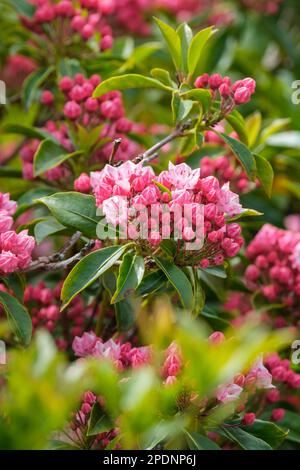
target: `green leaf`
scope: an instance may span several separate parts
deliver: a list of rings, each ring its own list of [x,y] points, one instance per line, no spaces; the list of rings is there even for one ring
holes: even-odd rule
[[[120,332],[125,332],[129,330],[134,326],[136,318],[135,312],[134,308],[130,299],[126,299],[119,302],[118,302],[114,305],[115,309],[116,316],[117,330]]]
[[[228,222],[232,222],[235,221],[240,220],[246,217],[256,217],[264,215],[264,214],[260,212],[253,209],[244,209],[241,213],[227,219]]]
[[[193,108],[194,102],[190,100],[182,100],[178,94],[179,93],[173,93],[172,101],[172,105],[173,117],[174,122],[180,122],[186,119]]]
[[[87,432],[87,436],[94,436],[101,433],[111,431],[114,427],[114,423],[107,415],[101,407],[97,401],[93,406],[90,416],[88,428]]]
[[[36,9],[34,5],[30,3],[25,0],[7,0],[9,4],[10,4],[22,15],[27,17],[28,18],[32,18]]]
[[[274,172],[272,166],[269,161],[260,155],[256,154],[254,154],[255,159],[256,163],[257,173],[257,177],[261,184],[263,189],[269,198],[272,194],[273,181],[274,177]]]
[[[235,110],[230,114],[226,116],[225,115],[225,119],[230,125],[233,129],[238,135],[240,139],[244,144],[248,145],[248,138],[245,126],[245,122],[243,116],[236,110]]]
[[[217,330],[221,330],[221,331],[227,328],[229,328],[230,325],[228,321],[218,316],[217,314],[206,307],[202,310],[201,316],[202,315],[212,327],[215,331]]]
[[[180,38],[177,32],[170,26],[159,19],[154,17],[154,19],[162,34],[165,40],[175,66],[177,70],[180,70],[181,64],[181,43]]]
[[[117,327],[118,332],[126,332],[134,326],[136,318],[135,309],[133,304],[130,299],[124,299],[114,304]],[[102,282],[104,287],[112,298],[116,290],[116,286],[117,284],[115,272],[111,269],[111,270],[105,272],[102,278]]]
[[[286,438],[289,432],[284,430],[279,427],[279,426],[272,422],[264,421],[257,418],[254,423],[250,426],[243,426],[242,429],[266,442],[273,448],[278,448]]]
[[[181,269],[177,267],[174,263],[159,257],[155,257],[154,259],[159,268],[163,271],[172,285],[178,293],[183,306],[188,310],[192,310],[194,301],[193,298],[193,292],[191,284],[187,276],[183,273]]]
[[[45,220],[39,222],[35,225],[34,229],[34,233],[35,239],[37,244],[39,244],[46,238],[51,235],[59,232],[65,229],[65,227],[61,224],[54,218],[50,217]]]
[[[120,76],[112,77],[100,83],[93,93],[93,97],[96,98],[101,96],[111,91],[117,90],[123,90],[135,88],[155,88],[163,90],[174,91],[171,87],[163,84],[163,83],[156,79],[137,74],[127,74]]]
[[[85,195],[75,192],[63,192],[39,199],[40,202],[46,205],[54,217],[64,226],[72,228],[80,231],[85,235],[91,238],[96,238],[97,236],[96,232],[98,222],[99,224],[100,218],[96,212],[96,206],[94,197],[89,195]]]
[[[27,311],[24,306],[20,304],[16,298],[5,292],[0,291],[0,302],[7,316],[9,322],[14,332],[20,340],[24,346],[27,346],[30,342],[32,334],[32,324],[31,319]]]
[[[188,72],[188,52],[190,44],[193,38],[193,34],[192,30],[186,22],[185,22],[178,26],[177,31],[176,31],[180,39],[181,43],[181,62],[183,71],[186,75]]]
[[[71,153],[67,153],[66,149],[49,139],[46,139],[40,144],[34,157],[34,175],[38,176],[53,168],[54,168],[70,158],[72,158],[83,154],[83,151],[78,151]]]
[[[232,441],[236,443],[239,447],[245,450],[272,450],[272,447],[268,443],[261,439],[249,433],[238,427],[232,427],[228,428],[223,426],[222,429],[222,434]]]
[[[111,300],[111,304],[116,303],[134,293],[137,288],[142,281],[145,269],[144,258],[132,253],[128,253],[123,257],[119,272],[117,280],[117,286],[116,291]]]
[[[202,30],[197,33],[192,40],[189,47],[188,54],[188,71],[190,76],[193,76],[201,60],[202,53],[205,46],[208,41],[216,31],[213,27],[209,27]]]
[[[213,441],[207,437],[196,432],[188,432],[187,430],[183,430],[186,436],[188,445],[190,450],[221,450],[219,446]]]
[[[30,138],[42,140],[49,136],[48,135],[47,131],[42,130],[34,127],[31,127],[23,125],[11,123],[7,123],[7,124],[3,126],[2,131],[9,134],[18,134],[23,135]]]
[[[247,147],[241,142],[223,133],[217,133],[225,142],[229,146],[240,162],[245,170],[248,176],[252,180],[254,180],[256,176],[256,165],[255,158]],[[213,128],[212,131],[216,132]]]
[[[39,187],[26,191],[18,200],[18,208],[16,212],[16,218],[20,215],[25,211],[34,205],[37,199],[54,194],[55,193],[55,189],[54,188],[46,187]]]
[[[159,270],[157,270],[145,276],[142,281],[136,292],[137,296],[142,296],[147,295],[156,291],[160,289],[167,279],[163,271]]]
[[[211,104],[211,100],[212,100],[211,94],[208,90],[202,89],[191,89],[181,94],[181,96],[183,96],[187,98],[198,102],[202,105],[204,112],[207,112],[209,109]]]
[[[17,272],[14,272],[1,278],[0,276],[0,278],[3,283],[7,288],[13,292],[20,302],[23,302],[24,295],[24,291],[26,286],[25,282],[24,275],[21,274]]]
[[[97,250],[86,256],[75,265],[65,280],[61,293],[61,299],[63,303],[62,310],[70,303],[73,298],[89,286],[114,264],[122,255],[129,245],[123,245],[121,246],[117,245]]]
[[[218,267],[214,266],[216,267],[209,267],[205,269],[205,272],[213,276],[220,277],[218,278],[226,279],[227,277],[227,275],[225,269],[222,267]]]
[[[54,70],[53,66],[48,68],[43,68],[39,69],[28,76],[24,83],[23,88],[22,96],[23,100],[26,110],[29,109],[33,101],[37,100],[37,92],[41,86],[53,71]]]
[[[158,68],[155,68],[151,70],[151,74],[153,77],[161,82],[166,85],[169,86],[173,87],[173,83],[170,76],[169,72],[166,70]]]
[[[246,131],[248,136],[248,144],[250,148],[254,147],[258,139],[259,134],[260,134],[262,122],[262,116],[260,112],[256,111],[246,119],[245,123],[246,127]]]

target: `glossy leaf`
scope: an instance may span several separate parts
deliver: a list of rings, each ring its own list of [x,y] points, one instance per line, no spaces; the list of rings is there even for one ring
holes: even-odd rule
[[[207,437],[196,432],[189,432],[185,429],[185,433],[188,445],[191,451],[192,450],[221,450],[219,446],[213,441]]]
[[[189,47],[188,54],[188,66],[189,76],[193,76],[201,60],[201,56],[204,48],[206,44],[215,32],[214,27],[209,27],[202,30],[197,33],[192,40]]]
[[[66,228],[61,224],[54,218],[50,217],[47,219],[39,222],[35,225],[34,229],[34,233],[35,239],[37,244],[40,244],[43,240],[49,236],[54,234],[60,232]]]
[[[221,138],[226,142],[242,165],[246,172],[248,176],[251,180],[254,180],[256,176],[256,164],[255,159],[250,150],[241,142],[223,133],[220,133]]]
[[[117,286],[116,291],[111,300],[111,303],[116,303],[134,293],[137,288],[141,282],[145,271],[144,258],[135,254],[131,253],[127,253],[123,258],[120,266],[119,273],[117,280]]]
[[[30,342],[32,334],[32,324],[31,319],[27,311],[24,306],[20,304],[16,298],[5,292],[0,291],[0,302],[7,316],[10,325],[12,329],[24,346],[28,346]]]
[[[172,59],[177,70],[180,70],[181,64],[181,43],[180,38],[177,32],[170,26],[159,19],[155,17],[154,19],[162,34],[165,40],[171,55]]]
[[[96,88],[94,92],[93,97],[101,97],[102,95],[115,90],[123,90],[135,88],[156,88],[158,89],[172,91],[172,88],[153,78],[152,78],[137,74],[127,74],[110,78],[104,81]]]
[[[34,172],[35,176],[38,176],[53,168],[54,168],[69,159],[77,156],[82,155],[83,151],[78,151],[71,153],[67,153],[66,149],[49,139],[46,139],[40,144],[34,157]]]
[[[158,266],[164,273],[179,295],[182,304],[187,310],[191,310],[193,307],[193,292],[191,284],[187,276],[183,273],[181,269],[177,267],[174,263],[162,258],[154,257],[155,261]]]
[[[106,271],[122,256],[128,245],[117,245],[97,250],[86,256],[75,265],[65,280],[61,293],[61,297],[63,304],[62,309],[64,309],[71,301],[74,297],[88,287],[102,275]]]
[[[261,184],[263,189],[269,198],[270,196],[271,198],[273,184],[274,174],[274,172],[272,166],[268,160],[267,160],[263,157],[261,155],[255,154],[254,156],[256,161],[257,175],[257,177]]]
[[[75,192],[62,192],[40,199],[39,202],[45,204],[55,218],[63,225],[80,231],[87,236],[91,238],[97,238],[96,232],[97,226],[100,220],[96,213],[96,206],[94,197],[89,195],[85,195]]]

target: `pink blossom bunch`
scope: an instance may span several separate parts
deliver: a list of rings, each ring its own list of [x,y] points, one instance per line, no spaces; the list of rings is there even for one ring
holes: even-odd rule
[[[79,125],[90,131],[99,127],[99,135],[98,139],[99,143],[103,142],[91,156],[91,163],[108,161],[112,152],[115,139],[122,139],[118,148],[115,154],[115,161],[122,161],[126,160],[140,151],[140,146],[127,137],[128,133],[133,132],[140,134],[146,133],[144,126],[138,125],[126,118],[122,95],[119,91],[113,91],[104,95],[97,99],[92,97],[94,91],[101,81],[100,76],[95,74],[89,78],[85,78],[82,74],[78,74],[73,78],[66,76],[61,79],[58,86],[64,95],[64,105],[63,112],[66,119],[71,120],[76,130]],[[65,128],[64,122],[60,127]]]
[[[205,73],[197,78],[194,84],[196,88],[210,90],[212,98],[212,106],[215,106],[219,111],[220,116],[217,121],[221,121],[224,116],[232,112],[236,106],[248,103],[255,91],[256,87],[256,83],[254,79],[249,77],[236,81],[233,84],[229,76],[222,77],[220,74],[216,73],[210,76],[209,74]],[[220,104],[217,102],[220,101]]]
[[[165,353],[165,360],[163,365],[161,374],[164,380],[166,385],[171,385],[177,381],[176,377],[180,371],[182,366],[182,360],[180,352],[177,345],[174,341],[168,348]]]
[[[32,20],[23,18],[23,24],[32,30],[51,40],[55,37],[57,40],[56,46],[59,47],[63,43],[69,47],[78,45],[78,38],[86,42],[92,39],[98,42],[99,48],[102,52],[111,48],[113,44],[112,29],[108,22],[107,17],[112,12],[108,2],[100,0],[81,0],[77,2],[74,0],[61,0],[57,2],[53,0],[33,0],[30,2],[37,6]]]
[[[65,312],[60,312],[61,303],[60,298],[62,284],[58,283],[54,288],[47,287],[44,281],[40,281],[35,285],[27,284],[24,294],[24,301],[27,308],[30,313],[34,332],[40,328],[44,328],[50,332],[54,337],[58,347],[63,350],[67,349],[72,344],[73,338],[83,333],[86,327],[90,323],[90,319],[93,309],[93,305],[86,305],[81,296],[76,296],[71,302]]]
[[[151,351],[149,347],[132,347],[130,343],[121,344],[120,341],[114,341],[112,338],[105,342],[100,338],[96,336],[93,332],[85,332],[81,337],[77,336],[74,339],[72,347],[74,352],[77,357],[91,357],[106,358],[112,361],[119,370],[122,370],[128,368],[136,368],[149,363],[151,356]]]
[[[176,262],[186,264],[191,263],[205,268],[211,265],[222,265],[225,258],[234,257],[239,251],[243,243],[240,226],[236,223],[228,223],[226,219],[241,213],[243,209],[239,202],[239,197],[229,189],[229,182],[220,187],[219,181],[213,176],[201,178],[200,169],[192,170],[187,164],[174,165],[170,162],[168,170],[162,172],[156,177],[151,167],[143,167],[141,163],[135,164],[129,161],[118,167],[106,165],[102,171],[92,173],[90,182],[96,199],[96,203],[106,217],[107,222],[115,226],[128,222],[128,239],[133,239],[142,245],[144,239],[140,238],[130,217],[131,208],[139,210],[141,206],[148,211],[148,225],[146,237],[150,246],[157,246],[162,241],[165,230],[169,232],[170,238],[175,233],[175,229],[180,229],[183,237],[181,249],[176,258]],[[184,206],[188,204],[191,209],[191,221],[186,217],[171,220],[168,227],[162,215],[153,223],[153,207],[157,208],[161,204],[165,204],[170,211],[175,207],[179,207],[185,215]],[[197,210],[200,206],[203,210],[203,223],[200,228],[201,234],[204,238],[204,245],[200,250],[189,253],[184,252],[185,242],[196,241],[197,231],[192,230],[191,223],[196,224]]]
[[[283,0],[241,0],[242,5],[247,8],[255,10],[259,12],[265,13],[271,15],[277,13],[280,7],[280,6],[283,2]]]
[[[266,223],[250,243],[247,249],[246,254],[251,263],[248,267],[245,273],[245,277],[248,288],[253,291],[258,291],[271,303],[280,303],[291,309],[295,309],[294,313],[298,319],[297,310],[299,306],[300,284],[300,233],[281,229]]]
[[[233,381],[228,383],[224,385],[219,386],[216,392],[216,398],[220,401],[224,403],[229,403],[241,399],[244,392],[247,396],[251,390],[252,394],[255,389],[273,389],[272,380],[272,375],[265,366],[261,357],[252,365],[249,371],[245,374],[238,374],[234,377]]]
[[[6,274],[11,273],[19,269],[23,269],[27,267],[31,261],[31,257],[35,244],[34,238],[28,235],[28,230],[23,230],[17,234],[14,230],[11,230],[13,223],[12,215],[16,212],[16,203],[10,200],[9,194],[0,193],[0,274]]]
[[[103,400],[101,397],[97,397],[92,391],[86,391],[83,396],[81,406],[78,412],[74,416],[69,428],[66,432],[73,442],[78,442],[79,448],[87,437],[88,427],[92,412],[94,406],[98,406],[101,408],[103,405]],[[105,449],[118,434],[119,432],[118,428],[112,428],[111,430],[103,432],[91,437],[89,435],[89,449],[96,450],[101,450]],[[119,448],[117,443],[115,449]]]

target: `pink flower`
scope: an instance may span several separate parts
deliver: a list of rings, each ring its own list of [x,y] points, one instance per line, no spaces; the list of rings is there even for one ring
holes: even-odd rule
[[[285,414],[285,410],[282,408],[277,408],[272,411],[271,418],[274,422],[280,421],[284,418]]]
[[[251,94],[248,88],[244,87],[240,87],[242,88],[238,88],[236,92],[234,94],[234,100],[237,105],[244,104],[249,102],[251,97]]]
[[[84,193],[89,193],[91,185],[90,182],[90,178],[86,173],[82,173],[74,182],[74,189],[79,192]]]
[[[73,341],[72,347],[74,352],[76,356],[81,357],[85,357],[91,355],[93,355],[94,349],[98,340],[97,336],[92,332],[88,333],[86,332],[80,337],[76,336]]]
[[[229,182],[222,186],[220,194],[218,200],[218,208],[230,217],[240,214],[243,210],[242,206],[239,201],[239,196],[235,193],[231,191],[230,192],[229,186]]]
[[[272,375],[268,370],[263,364],[263,360],[261,356],[252,366],[249,372],[246,377],[246,383],[249,382],[252,384],[255,384],[256,387],[260,389],[266,389],[275,388],[272,384]]]
[[[243,416],[242,424],[247,426],[252,425],[255,421],[256,417],[255,413],[245,413],[244,418]]]
[[[16,255],[9,251],[2,251],[0,254],[0,273],[5,273],[5,274],[13,272],[17,269],[18,265],[18,259]]]
[[[292,232],[300,232],[300,214],[293,214],[288,216],[284,219],[284,223],[287,229],[288,230]]]
[[[15,201],[10,200],[10,196],[8,193],[2,194],[4,193],[0,193],[0,211],[5,212],[7,213],[5,214],[12,216],[16,211],[17,205]]]
[[[6,211],[0,210],[0,234],[7,231],[11,228],[13,224],[13,220],[11,216],[7,215]]]
[[[42,93],[41,100],[42,104],[44,104],[46,106],[50,106],[54,101],[54,97],[53,93],[47,90]]]
[[[243,390],[243,388],[238,385],[234,383],[229,383],[231,384],[224,385],[220,385],[217,390],[216,395],[217,399],[222,402],[225,403],[229,403],[234,401],[238,399],[240,396]]]
[[[224,333],[217,331],[210,335],[208,339],[211,344],[221,344],[225,339]]]
[[[128,218],[128,202],[126,197],[118,196],[113,196],[103,202],[103,212],[106,217],[107,222],[113,224],[111,225],[116,226],[119,224],[123,224],[127,222]]]

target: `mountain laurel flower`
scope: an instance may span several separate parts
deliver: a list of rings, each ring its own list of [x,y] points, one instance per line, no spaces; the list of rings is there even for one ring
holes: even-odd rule
[[[265,297],[267,301],[282,304],[286,306],[286,312],[297,315],[299,305],[300,283],[300,233],[288,230],[280,229],[269,224],[265,224],[261,229],[247,247],[246,254],[251,263],[248,267],[245,273],[245,280],[248,287],[253,291],[259,291]]]
[[[247,103],[251,100],[251,96],[254,94],[256,86],[255,80],[250,77],[237,81],[232,84],[229,77],[222,77],[220,74],[216,73],[210,76],[206,73],[196,78],[194,86],[201,89],[207,89],[211,91],[212,99],[212,105],[217,105],[220,109],[219,123],[224,117],[232,112],[236,106]]]
[[[90,178],[91,187],[96,199],[96,204],[106,218],[106,222],[115,227],[121,224],[128,225],[122,228],[127,235],[127,240],[133,240],[141,246],[148,242],[153,248],[159,244],[163,238],[172,238],[181,242],[183,248],[177,260],[178,264],[187,264],[191,258],[188,252],[187,243],[194,243],[198,239],[199,245],[195,251],[192,261],[197,266],[221,265],[226,258],[236,256],[243,244],[240,228],[238,224],[227,223],[227,218],[240,214],[243,210],[237,194],[230,190],[229,183],[220,186],[219,181],[213,176],[202,178],[200,169],[192,169],[184,163],[177,165],[169,164],[169,168],[156,176],[152,168],[128,161],[117,167],[106,165],[102,171],[91,173]],[[136,211],[137,219],[140,223],[142,215],[152,224],[146,225],[145,230],[135,231],[134,211]],[[199,242],[204,237],[203,244]],[[156,220],[154,227],[152,223]]]
[[[238,385],[234,383],[230,383],[228,384],[219,386],[216,392],[216,398],[223,403],[230,403],[236,401],[240,396],[243,391],[243,388]]]

